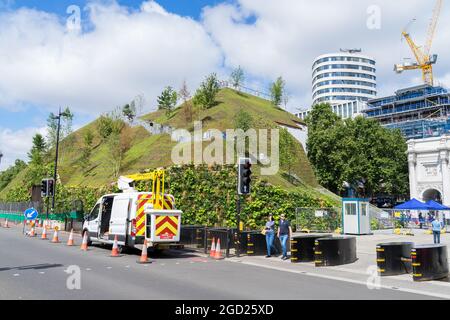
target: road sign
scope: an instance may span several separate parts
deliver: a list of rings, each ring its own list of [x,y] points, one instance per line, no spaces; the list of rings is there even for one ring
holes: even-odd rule
[[[30,209],[25,210],[24,215],[27,221],[28,220],[35,220],[38,216],[38,212],[37,210],[33,208],[28,208]]]

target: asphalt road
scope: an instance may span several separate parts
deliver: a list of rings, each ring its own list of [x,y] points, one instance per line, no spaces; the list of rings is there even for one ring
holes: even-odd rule
[[[36,238],[30,238],[21,234],[21,229],[17,228],[5,229],[0,227],[0,299],[159,299],[170,300],[185,299],[244,300],[261,299],[265,300],[290,299],[369,299],[383,300],[404,299],[429,299],[429,297],[386,289],[370,290],[364,285],[328,279],[324,279],[224,261],[216,261],[194,255],[185,251],[171,251],[165,254],[152,257],[153,263],[146,265],[136,264],[139,254],[125,254],[117,258],[110,257],[110,247],[94,246],[87,253],[79,250],[80,238],[76,238],[77,247],[67,247],[64,243],[56,244]],[[67,283],[69,275],[64,270],[80,268],[81,280],[81,289],[68,290]]]

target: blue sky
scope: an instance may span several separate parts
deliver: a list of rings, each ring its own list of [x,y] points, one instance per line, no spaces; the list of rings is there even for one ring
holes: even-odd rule
[[[154,109],[157,96],[165,86],[179,87],[185,79],[192,94],[205,76],[215,71],[221,80],[227,80],[232,69],[242,65],[246,75],[246,86],[262,91],[267,91],[268,84],[280,76],[284,77],[289,98],[287,109],[293,112],[311,105],[311,64],[315,57],[344,48],[361,48],[363,53],[376,60],[379,96],[392,94],[395,90],[420,83],[420,73],[412,71],[398,75],[393,72],[393,65],[412,55],[400,33],[412,18],[418,18],[409,30],[420,46],[425,37],[427,25],[432,13],[431,1],[415,0],[335,0],[117,0],[118,4],[133,10],[121,10],[110,0],[0,0],[0,112],[0,150],[6,155],[0,165],[1,171],[17,158],[25,159],[31,144],[31,137],[37,132],[44,132],[49,112],[56,112],[59,106],[69,106],[75,113],[74,128],[83,126],[100,114],[130,102],[137,94],[145,97],[145,113]],[[440,55],[435,70],[436,81],[450,87],[450,48],[447,44],[450,37],[450,6],[445,2],[432,51]],[[94,12],[83,11],[81,15],[82,32],[73,31],[67,26],[70,18],[66,11],[69,5],[77,5],[83,8],[94,1]],[[367,23],[374,4],[379,11],[380,28],[369,28]]]

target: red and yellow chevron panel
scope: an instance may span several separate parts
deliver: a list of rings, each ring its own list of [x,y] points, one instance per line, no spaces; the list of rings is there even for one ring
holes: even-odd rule
[[[177,216],[156,216],[155,219],[155,231],[156,229],[155,236],[161,237],[159,238],[163,239],[173,239],[178,233],[178,226],[179,220]]]
[[[145,236],[145,230],[146,222],[144,210],[146,204],[151,203],[152,199],[151,198],[151,194],[142,194],[138,196],[137,208],[136,217],[136,236]]]

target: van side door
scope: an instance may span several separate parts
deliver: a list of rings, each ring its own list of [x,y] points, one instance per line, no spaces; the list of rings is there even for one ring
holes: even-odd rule
[[[118,241],[125,243],[126,239],[129,216],[129,212],[131,207],[132,199],[128,197],[124,198],[116,197],[114,200],[112,208],[110,224],[110,235],[113,239],[116,234],[118,237]]]
[[[99,222],[100,203],[97,203],[94,207],[90,213],[87,218],[87,227],[89,234],[90,238],[91,237],[97,238],[98,236]]]

